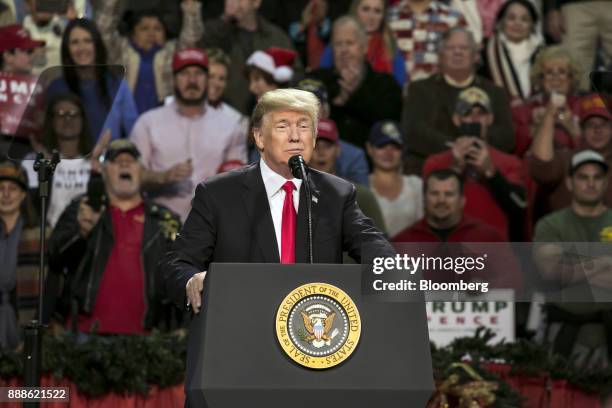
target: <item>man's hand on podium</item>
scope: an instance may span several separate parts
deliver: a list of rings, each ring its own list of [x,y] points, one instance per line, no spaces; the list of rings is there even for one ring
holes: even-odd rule
[[[191,306],[195,314],[198,314],[201,306],[201,293],[203,289],[203,284],[207,271],[194,274],[189,280],[186,285],[186,293],[188,300],[188,305],[192,305]]]

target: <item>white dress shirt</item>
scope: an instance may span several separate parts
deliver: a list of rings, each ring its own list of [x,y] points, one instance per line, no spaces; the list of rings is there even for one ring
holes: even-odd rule
[[[282,176],[272,170],[265,162],[262,157],[260,160],[260,169],[268,200],[275,231],[276,238],[278,246],[278,252],[280,257],[281,251],[282,212],[286,193],[283,186],[287,180]],[[293,192],[293,203],[297,215],[299,205],[299,191],[303,180],[294,178],[291,180],[296,187]]]

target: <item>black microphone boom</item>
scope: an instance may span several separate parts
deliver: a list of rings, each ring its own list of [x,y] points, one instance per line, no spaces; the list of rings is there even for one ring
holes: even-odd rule
[[[293,155],[288,161],[288,165],[294,177],[298,178],[303,180],[306,199],[307,203],[306,202],[308,225],[307,231],[308,237],[308,255],[309,263],[313,263],[312,215],[312,199],[310,190],[308,166],[301,155]]]

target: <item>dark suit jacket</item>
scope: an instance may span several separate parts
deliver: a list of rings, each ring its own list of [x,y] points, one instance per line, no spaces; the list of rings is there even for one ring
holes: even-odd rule
[[[169,296],[180,306],[185,306],[185,287],[188,280],[196,273],[206,270],[211,262],[263,263],[278,263],[280,258],[269,204],[259,165],[258,162],[245,168],[219,175],[197,186],[192,205],[192,209],[166,260],[163,270]],[[349,182],[328,174],[311,170],[313,245],[314,263],[342,263],[342,254],[344,250],[358,262],[369,263],[374,256],[395,256],[395,252],[384,236],[362,212],[356,204],[354,186]],[[297,219],[296,242],[296,263],[307,263],[307,217],[305,192],[302,184]]]

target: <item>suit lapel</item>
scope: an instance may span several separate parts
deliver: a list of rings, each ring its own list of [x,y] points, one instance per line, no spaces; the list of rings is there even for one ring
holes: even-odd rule
[[[300,189],[300,198],[297,219],[297,223],[295,245],[295,249],[296,263],[308,263],[308,232],[307,203],[304,182]],[[310,188],[312,199],[312,224],[313,246],[314,248],[314,240],[318,218],[318,214],[320,208],[319,204],[320,194],[313,181],[312,182],[313,174],[311,171]]]
[[[276,237],[267,195],[261,174],[259,162],[248,169],[244,182],[244,191],[243,200],[252,230],[252,237],[256,242],[262,255],[262,261],[265,263],[280,263],[280,258]]]

